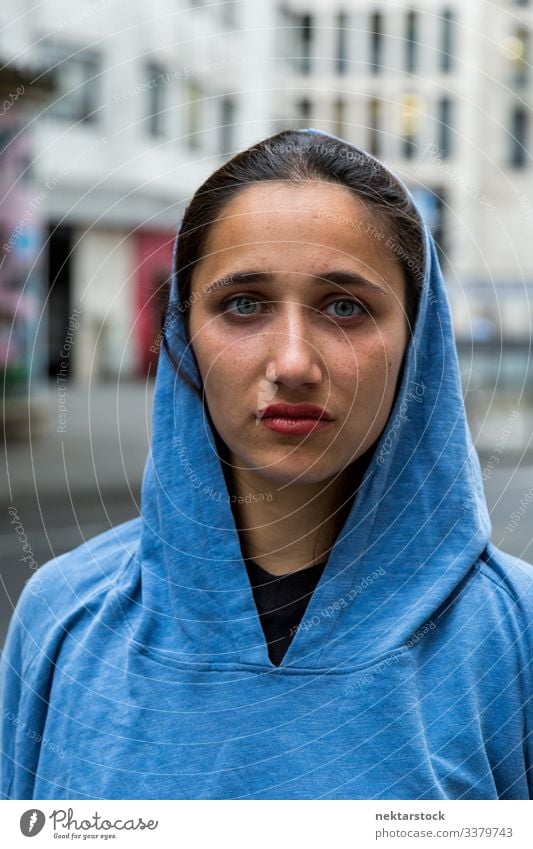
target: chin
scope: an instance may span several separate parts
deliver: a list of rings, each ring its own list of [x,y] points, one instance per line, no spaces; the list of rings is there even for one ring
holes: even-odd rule
[[[284,486],[289,485],[302,486],[322,483],[327,481],[342,469],[337,456],[334,462],[328,462],[326,457],[321,456],[321,452],[306,452],[304,456],[296,449],[288,447],[283,454],[264,451],[260,457],[242,457],[236,451],[234,455],[236,464],[250,470],[256,475],[271,485]]]

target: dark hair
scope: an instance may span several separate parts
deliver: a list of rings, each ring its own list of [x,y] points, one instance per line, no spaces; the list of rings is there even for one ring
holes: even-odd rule
[[[368,209],[376,226],[374,234],[383,239],[384,234],[404,272],[406,284],[406,319],[412,331],[424,275],[424,246],[423,225],[411,199],[400,182],[376,159],[366,152],[336,138],[314,131],[297,131],[287,130],[272,136],[237,154],[209,176],[196,192],[185,210],[177,243],[174,288],[178,299],[169,303],[163,327],[163,346],[179,376],[203,399],[203,387],[197,386],[176,359],[166,332],[174,325],[178,310],[183,316],[188,338],[187,320],[190,303],[191,277],[196,266],[202,258],[212,225],[223,217],[226,205],[243,189],[258,182],[285,181],[290,184],[320,181],[334,183],[349,189]],[[341,506],[336,513],[336,534],[340,530],[350,510],[357,486],[372,453],[371,448],[354,463],[358,467],[343,477],[341,485]],[[227,452],[206,408],[206,414],[212,426],[217,448],[222,459],[227,462]],[[223,470],[228,483],[226,462],[222,462]]]

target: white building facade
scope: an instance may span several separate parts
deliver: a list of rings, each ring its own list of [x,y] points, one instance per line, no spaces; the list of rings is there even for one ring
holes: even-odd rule
[[[0,14],[2,55],[13,62],[47,67],[55,75],[56,95],[42,111],[33,128],[35,156],[31,166],[37,204],[49,227],[46,245],[49,287],[43,327],[47,324],[50,378],[61,369],[62,352],[73,309],[79,324],[68,365],[70,377],[79,380],[139,376],[155,364],[149,350],[157,339],[160,295],[167,284],[173,238],[186,201],[206,176],[234,151],[271,132],[270,108],[258,99],[268,65],[261,12],[250,3],[204,5],[155,0],[150,4],[105,0],[89,5],[81,0],[70,3],[51,1],[30,10],[30,2],[19,4],[19,15]]]
[[[533,369],[530,362],[533,292],[533,207],[532,48],[533,4],[527,0],[471,1],[463,4],[453,0],[419,0],[415,3],[357,0],[334,5],[326,0],[288,0],[278,6],[277,84],[281,95],[275,118],[280,128],[291,117],[301,126],[317,126],[350,140],[378,156],[405,180],[420,204],[436,238],[451,301],[466,395],[474,431],[479,431],[479,443],[490,449],[515,406],[533,406]],[[514,420],[510,441],[522,445],[530,439],[531,419],[527,415]],[[488,409],[492,426],[484,421]]]

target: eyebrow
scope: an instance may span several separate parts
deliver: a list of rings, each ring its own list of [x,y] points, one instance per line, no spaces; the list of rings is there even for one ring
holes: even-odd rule
[[[368,289],[380,294],[387,294],[387,292],[377,284],[370,281],[362,275],[355,272],[334,271],[321,275],[313,275],[312,278],[315,282],[320,283],[328,282],[342,287],[347,286],[354,285],[360,288]],[[275,282],[275,275],[269,272],[253,271],[245,271],[227,275],[211,283],[205,290],[206,295],[210,293],[214,290],[249,283],[271,283]]]

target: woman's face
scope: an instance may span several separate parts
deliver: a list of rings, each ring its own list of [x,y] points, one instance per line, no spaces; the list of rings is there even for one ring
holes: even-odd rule
[[[366,208],[346,188],[326,182],[293,184],[262,182],[243,189],[226,207],[209,234],[202,259],[195,267],[191,284],[189,334],[204,386],[207,405],[215,427],[229,450],[232,466],[254,471],[270,482],[281,484],[324,482],[366,452],[380,436],[391,410],[408,335],[405,308],[405,280],[386,233],[382,234]],[[282,424],[262,413],[270,404],[312,404],[327,411],[330,418],[286,433]]]

